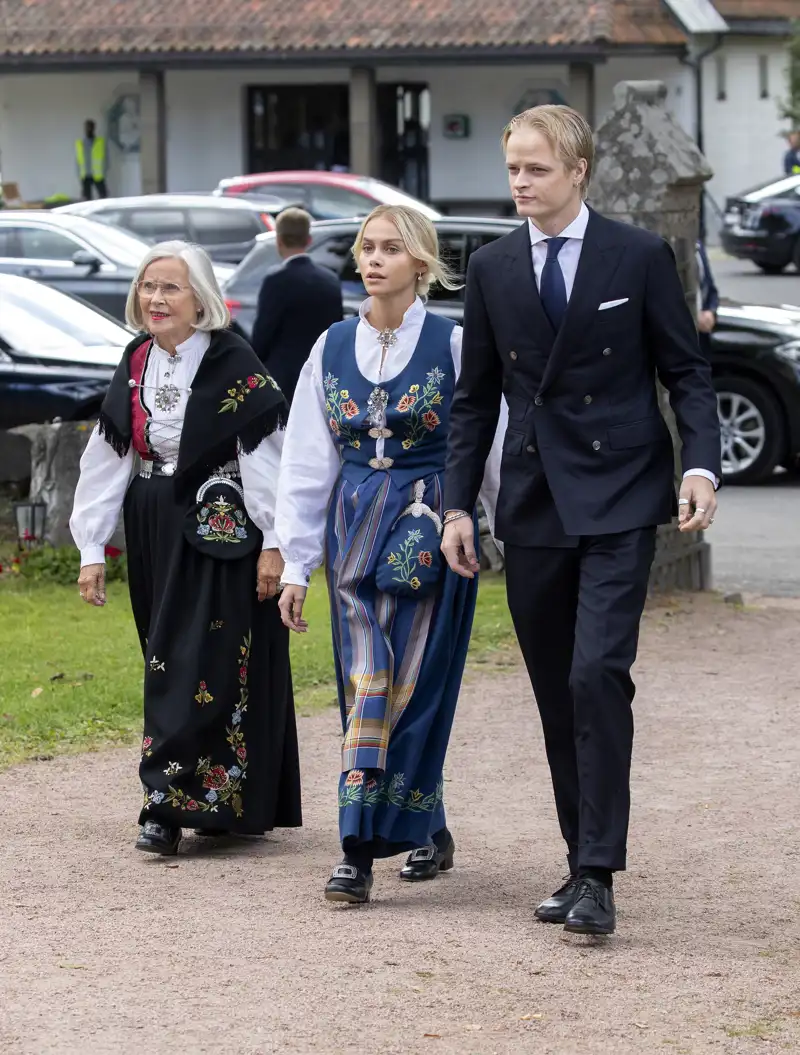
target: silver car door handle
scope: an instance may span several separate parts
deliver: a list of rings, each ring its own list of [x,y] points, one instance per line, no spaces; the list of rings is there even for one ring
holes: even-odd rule
[[[29,268],[24,268],[22,272],[23,276],[31,278],[39,278],[43,273],[42,269],[37,267],[31,267]]]

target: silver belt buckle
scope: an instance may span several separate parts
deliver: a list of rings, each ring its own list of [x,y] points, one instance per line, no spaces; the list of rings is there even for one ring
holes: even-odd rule
[[[175,465],[172,463],[164,463],[161,467],[161,474],[167,476],[172,476],[175,471]]]

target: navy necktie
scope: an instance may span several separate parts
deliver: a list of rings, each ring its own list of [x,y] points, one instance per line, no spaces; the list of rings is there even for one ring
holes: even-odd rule
[[[540,298],[545,311],[555,331],[558,332],[567,309],[567,296],[564,276],[558,261],[558,254],[569,239],[561,237],[547,239],[547,256],[540,280]]]

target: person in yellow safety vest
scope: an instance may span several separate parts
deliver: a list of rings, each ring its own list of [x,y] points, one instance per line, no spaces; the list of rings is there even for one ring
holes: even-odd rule
[[[75,147],[78,172],[82,187],[83,200],[91,200],[93,187],[99,199],[107,197],[106,177],[107,169],[107,153],[105,137],[95,135],[95,122],[89,119],[85,121],[84,132],[84,137],[75,141]]]
[[[800,133],[793,131],[787,135],[788,149],[784,156],[784,172],[786,176],[791,175],[800,174]]]

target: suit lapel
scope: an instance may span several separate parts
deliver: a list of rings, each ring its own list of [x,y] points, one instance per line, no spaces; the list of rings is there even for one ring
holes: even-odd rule
[[[605,294],[621,260],[623,248],[616,240],[613,226],[597,213],[591,210],[581,252],[576,276],[565,317],[553,345],[539,390],[540,394],[550,387],[568,360],[571,350],[591,328],[596,318],[599,306],[605,298]]]
[[[531,333],[546,353],[550,353],[556,338],[555,332],[545,312],[540,299],[534,274],[529,227],[527,220],[508,238],[508,248],[504,262],[506,273],[508,294],[513,301],[515,317],[520,319],[524,328]]]

